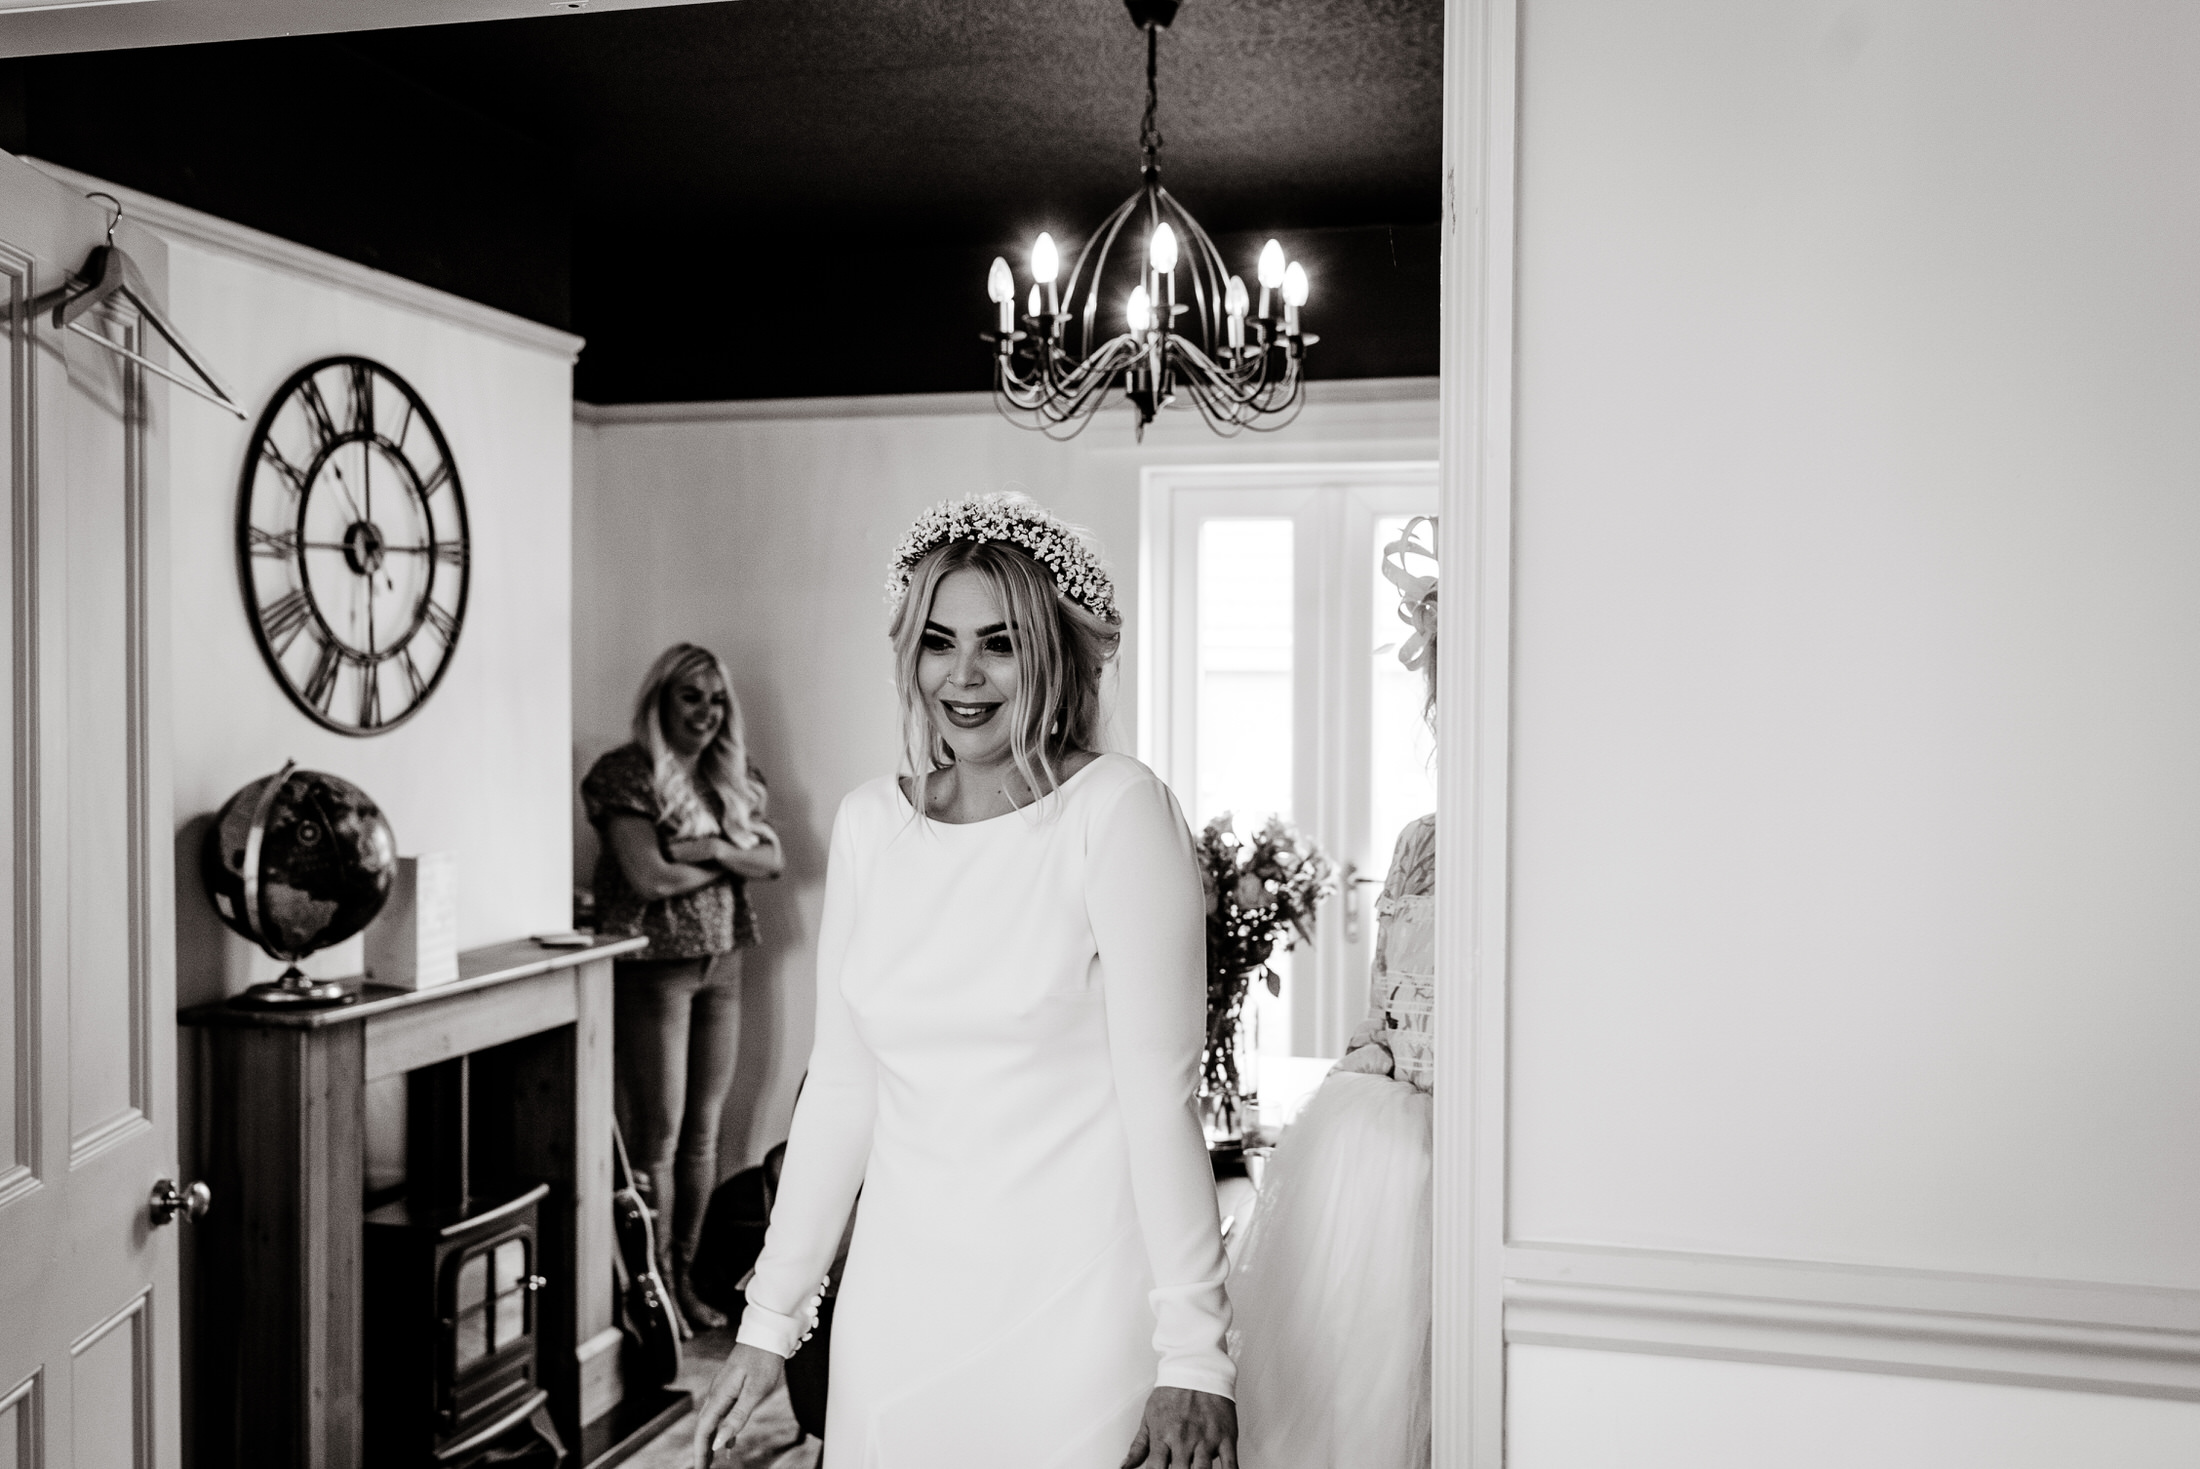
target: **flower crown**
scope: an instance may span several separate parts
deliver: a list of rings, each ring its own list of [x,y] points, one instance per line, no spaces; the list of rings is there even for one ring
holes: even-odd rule
[[[1423,515],[1409,520],[1398,539],[1382,548],[1382,573],[1400,594],[1399,620],[1413,630],[1397,651],[1400,661],[1408,670],[1419,670],[1427,661],[1437,633],[1437,576],[1409,574],[1405,562],[1408,555],[1417,555],[1433,563],[1437,560],[1432,546],[1417,540],[1416,533],[1423,524],[1428,525],[1433,539],[1437,518]]]
[[[1003,542],[1021,549],[1047,569],[1059,594],[1110,624],[1120,624],[1112,580],[1086,533],[1059,520],[1027,496],[1003,491],[935,504],[918,517],[897,547],[887,585],[889,606],[897,612],[908,593],[913,568],[934,549],[956,541]]]

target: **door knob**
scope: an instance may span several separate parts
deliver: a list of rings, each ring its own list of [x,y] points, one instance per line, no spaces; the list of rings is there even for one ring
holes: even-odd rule
[[[196,1221],[207,1213],[211,1205],[211,1189],[202,1181],[196,1181],[180,1189],[173,1180],[163,1178],[156,1183],[151,1192],[149,1205],[152,1223],[156,1226],[168,1224],[180,1215],[188,1221]]]
[[[1341,872],[1340,885],[1344,905],[1345,941],[1349,944],[1359,943],[1361,932],[1362,907],[1359,889],[1364,886],[1373,885],[1380,886],[1384,879],[1359,875],[1358,863],[1348,861]]]

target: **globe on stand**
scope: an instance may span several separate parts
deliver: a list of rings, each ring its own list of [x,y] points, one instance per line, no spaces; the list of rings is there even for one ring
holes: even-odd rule
[[[270,1009],[350,1004],[358,991],[339,982],[309,980],[296,965],[308,955],[357,934],[378,914],[389,896],[397,861],[395,834],[375,803],[358,786],[324,773],[299,769],[290,761],[277,774],[248,783],[226,801],[201,848],[201,875],[210,900],[224,924],[288,967],[278,981],[253,986],[236,1002]]]

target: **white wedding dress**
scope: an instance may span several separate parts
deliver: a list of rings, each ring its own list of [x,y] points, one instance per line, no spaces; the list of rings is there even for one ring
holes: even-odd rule
[[[1430,1462],[1431,1091],[1433,1067],[1435,827],[1426,816],[1401,832],[1378,906],[1379,928],[1368,1015],[1349,1041],[1346,1055],[1285,1133],[1270,1162],[1230,1286],[1237,1319],[1239,1462],[1246,1469],[1426,1469]]]
[[[1104,754],[1031,809],[964,826],[918,820],[894,779],[869,782],[844,800],[834,826],[818,956],[816,1036],[766,1244],[755,1271],[738,1339],[784,1353],[797,1344],[860,1185],[862,1199],[833,1321],[825,1469],[1118,1469],[1156,1383],[1230,1395],[1234,1382],[1215,1191],[1193,1100],[1205,1018],[1203,898],[1183,817],[1168,789],[1136,760]]]

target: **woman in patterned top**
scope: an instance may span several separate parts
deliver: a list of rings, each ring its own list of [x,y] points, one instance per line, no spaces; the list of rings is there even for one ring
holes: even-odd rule
[[[1435,816],[1409,823],[1398,839],[1382,896],[1368,1016],[1349,1040],[1346,1054],[1284,1137],[1272,1159],[1232,1280],[1243,1462],[1258,1469],[1425,1469],[1430,1462],[1431,1016],[1433,1000]],[[1435,696],[1435,577],[1407,574],[1404,557],[1432,554],[1414,539],[1418,519],[1385,552],[1385,575],[1401,590],[1401,617],[1415,632],[1399,652],[1403,663],[1424,673],[1431,723]]]
[[[688,1324],[708,1329],[726,1324],[724,1316],[695,1297],[687,1275],[717,1171],[719,1120],[734,1077],[740,1016],[741,950],[758,942],[745,881],[779,876],[784,862],[778,837],[764,819],[765,784],[747,759],[743,723],[724,665],[712,652],[683,642],[661,654],[643,681],[633,716],[631,742],[602,756],[581,783],[587,814],[602,839],[594,880],[599,932],[648,937],[648,950],[615,966],[615,1049],[619,1116],[638,1171],[665,1226],[658,1230],[659,1265]]]

